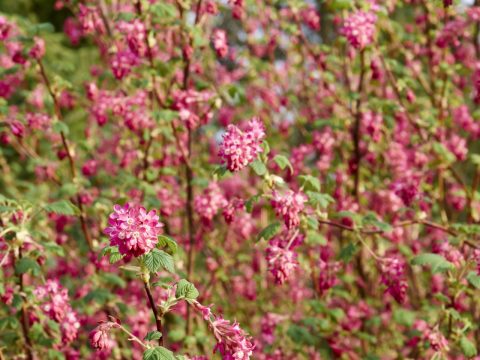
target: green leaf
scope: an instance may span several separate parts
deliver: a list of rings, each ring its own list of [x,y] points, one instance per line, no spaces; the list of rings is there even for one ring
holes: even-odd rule
[[[107,246],[101,250],[101,256],[109,255],[109,260],[110,264],[113,264],[121,260],[124,256],[125,255],[120,254],[119,250],[117,246]]]
[[[387,232],[392,230],[392,227],[388,224],[384,222],[380,221],[374,213],[370,212],[362,218],[362,224],[365,225],[372,225],[379,229]]]
[[[170,272],[174,272],[174,264],[173,257],[169,254],[161,250],[157,249],[153,249],[153,250],[143,256],[143,260],[145,265],[150,272],[154,273],[158,271],[162,268]]]
[[[476,273],[472,271],[467,275],[467,279],[469,283],[473,286],[478,289],[480,289],[480,276]]]
[[[158,2],[151,6],[150,11],[154,14],[160,18],[172,18],[176,16],[176,7],[171,4],[166,3],[162,2]]]
[[[339,256],[339,259],[346,263],[350,262],[355,254],[357,252],[358,248],[354,243],[350,243],[341,249]]]
[[[228,171],[226,165],[223,165],[216,167],[214,171],[213,170],[213,175],[219,177],[217,178],[222,178]]]
[[[61,121],[56,121],[52,126],[53,131],[59,134],[63,133],[64,135],[68,135],[69,133],[69,128],[67,124]]]
[[[34,275],[39,275],[41,270],[39,265],[34,259],[28,258],[23,258],[16,262],[15,267],[15,274],[19,275],[27,273],[28,271],[32,271],[33,276]]]
[[[247,212],[250,213],[253,211],[253,207],[254,203],[258,202],[260,200],[261,196],[260,194],[257,194],[248,199],[245,203],[245,207]]]
[[[163,347],[158,346],[158,347],[151,348],[146,350],[143,355],[143,360],[175,360],[174,354],[169,350]]]
[[[310,189],[319,192],[321,187],[320,180],[317,178],[310,175],[301,175],[298,177],[302,185],[305,189],[305,190],[309,190]]]
[[[330,203],[334,203],[335,201],[330,195],[326,194],[318,193],[320,192],[307,191],[306,193],[309,199],[309,203],[313,206],[319,206],[322,208],[327,208]]]
[[[477,354],[477,350],[474,343],[470,341],[467,337],[463,336],[462,336],[459,343],[462,351],[465,356],[469,358],[475,357]]]
[[[62,257],[66,256],[65,255],[65,251],[63,247],[55,243],[51,242],[46,242],[48,243],[43,243],[44,248],[56,255]]]
[[[160,235],[159,238],[159,245],[162,247],[168,247],[172,254],[174,254],[176,253],[178,249],[178,245],[174,239],[166,235]]]
[[[112,273],[102,273],[102,278],[105,279],[108,284],[115,285],[121,288],[125,288],[127,284],[126,281],[117,275]]]
[[[251,167],[258,176],[262,176],[266,174],[267,173],[267,169],[266,166],[259,160],[257,159],[250,164]]]
[[[430,253],[424,253],[426,254],[421,254],[413,258],[411,262],[412,265],[426,265],[430,266],[433,273],[441,272],[453,269],[454,265],[448,261],[442,256],[438,254]]]
[[[455,155],[446,148],[443,144],[438,142],[433,142],[432,147],[433,151],[440,157],[440,159],[447,163],[451,163],[455,162]]]
[[[273,160],[274,160],[277,165],[283,170],[287,167],[289,168],[291,173],[294,171],[292,166],[289,160],[286,156],[282,155],[276,155]]]
[[[176,290],[176,294],[175,294],[177,298],[194,299],[195,299],[199,296],[199,292],[198,291],[194,285],[188,281],[184,279],[182,279],[178,282]]]
[[[320,233],[316,231],[312,230],[308,230],[306,236],[306,243],[310,245],[321,245],[323,246],[327,244],[327,241],[324,236]]]
[[[158,121],[165,121],[169,123],[170,122],[177,118],[178,118],[179,115],[178,112],[170,110],[160,110],[153,112],[153,117]]]
[[[80,214],[80,210],[68,200],[62,200],[48,204],[43,207],[44,210],[50,213],[60,214],[65,215],[71,215],[71,216]]]
[[[279,231],[281,229],[281,225],[279,222],[275,222],[271,224],[270,224],[262,230],[259,234],[257,238],[257,242],[263,239],[267,241],[274,237]]]
[[[151,341],[160,339],[162,337],[162,333],[158,331],[150,331],[152,332],[148,332],[146,336],[145,335],[144,340]]]

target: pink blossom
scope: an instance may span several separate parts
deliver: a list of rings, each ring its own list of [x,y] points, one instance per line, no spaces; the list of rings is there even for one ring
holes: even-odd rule
[[[227,201],[224,196],[220,188],[216,182],[211,182],[201,195],[197,195],[194,200],[194,206],[195,210],[199,215],[201,219],[204,224],[209,225],[212,220],[217,213],[221,209],[227,205]]]
[[[72,309],[70,305],[67,289],[62,287],[57,280],[47,280],[45,284],[37,287],[34,291],[37,300],[41,303],[40,307],[44,313],[56,322],[60,323],[63,344],[67,344],[73,341],[77,336],[80,324],[77,318],[77,314]]]
[[[403,304],[406,298],[406,293],[408,286],[404,273],[405,271],[405,265],[400,259],[396,258],[386,258],[381,261],[381,283],[387,286],[386,292],[390,294],[398,303]]]
[[[159,218],[155,210],[147,212],[145,208],[138,205],[127,204],[123,206],[117,205],[114,206],[114,211],[109,217],[109,226],[104,231],[110,238],[110,245],[118,247],[121,254],[137,257],[146,253],[153,249],[158,241],[158,236],[162,230],[163,224],[159,222]]]
[[[220,29],[215,29],[213,33],[212,38],[213,46],[218,56],[221,58],[225,57],[228,53],[228,48],[226,32],[224,30]]]
[[[345,20],[342,29],[342,33],[347,39],[352,46],[357,49],[362,49],[366,46],[372,43],[375,33],[375,25],[377,18],[374,12],[356,11],[348,16]]]
[[[92,347],[96,349],[97,351],[107,349],[112,346],[112,342],[109,336],[109,331],[113,328],[120,327],[117,323],[109,321],[107,322],[103,322],[90,332],[89,337]]]
[[[266,258],[268,265],[268,269],[271,273],[275,279],[275,283],[280,285],[284,283],[292,274],[298,267],[297,256],[295,252],[291,250],[272,244],[270,244],[266,251]]]
[[[246,129],[244,132],[234,125],[229,125],[226,132],[223,137],[223,140],[220,146],[219,155],[222,158],[227,162],[227,168],[233,172],[240,170],[256,159],[258,153],[262,152],[261,144],[265,135],[263,124],[256,118],[253,118],[248,124]]]
[[[313,30],[320,30],[320,18],[318,14],[316,9],[312,6],[308,7],[308,8],[301,11],[301,16],[303,21]]]
[[[288,190],[282,194],[276,191],[273,192],[273,198],[271,202],[274,209],[278,217],[282,217],[284,221],[287,228],[290,229],[296,227],[300,224],[300,214],[304,208],[304,205],[308,198],[303,193],[297,192],[293,192],[292,190]]]
[[[132,68],[138,64],[138,59],[136,55],[129,50],[120,50],[113,55],[110,63],[112,71],[116,79],[121,80],[130,73]]]
[[[32,58],[39,60],[40,59],[44,56],[45,52],[45,42],[42,38],[36,37],[34,39],[34,44],[32,48],[30,49],[29,54]]]

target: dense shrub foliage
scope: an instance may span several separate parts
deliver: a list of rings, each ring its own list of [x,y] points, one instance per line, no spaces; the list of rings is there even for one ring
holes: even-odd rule
[[[39,21],[35,12],[6,12],[0,15],[0,359],[265,359],[464,359],[476,357],[480,336],[480,154],[480,111],[480,4],[424,0],[264,0],[56,0],[54,25]]]

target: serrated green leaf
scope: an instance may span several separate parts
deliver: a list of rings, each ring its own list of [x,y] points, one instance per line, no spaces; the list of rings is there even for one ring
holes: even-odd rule
[[[421,254],[413,258],[411,262],[412,265],[426,265],[430,266],[433,273],[441,272],[453,269],[454,265],[448,261],[442,256],[438,254],[430,253],[424,253],[426,254]]]
[[[191,299],[195,299],[199,296],[199,292],[198,291],[194,285],[188,281],[184,279],[181,279],[177,284],[176,293],[176,297],[179,298]]]
[[[170,272],[174,272],[174,264],[173,257],[169,254],[161,250],[157,249],[153,249],[153,250],[143,256],[144,263],[147,268],[151,273],[155,273],[162,268]]]
[[[50,213],[60,214],[65,215],[69,215],[71,216],[80,214],[80,210],[68,200],[62,200],[48,204],[43,207],[44,210]]]
[[[320,192],[307,191],[306,193],[309,199],[309,203],[313,206],[319,206],[322,208],[327,208],[330,203],[334,203],[335,201],[330,195],[326,194],[318,193]]]
[[[275,222],[271,224],[270,224],[261,231],[257,237],[257,242],[262,240],[262,239],[267,241],[274,237],[279,231],[281,229],[281,225],[279,222]]]
[[[163,347],[158,346],[158,347],[151,348],[146,350],[143,355],[143,360],[175,360],[174,354],[169,350]]]
[[[150,331],[152,332],[148,332],[146,336],[145,335],[144,340],[151,341],[160,339],[162,337],[162,333],[158,331]]]
[[[306,190],[314,190],[315,192],[319,192],[321,187],[320,180],[317,178],[310,175],[301,175],[297,178],[299,178],[300,182],[305,189]]]

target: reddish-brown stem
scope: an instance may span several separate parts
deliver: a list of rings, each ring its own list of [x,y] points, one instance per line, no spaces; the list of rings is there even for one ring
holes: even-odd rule
[[[63,121],[60,106],[57,98],[54,92],[49,80],[42,62],[39,58],[37,62],[39,66],[41,76],[53,101],[54,105],[54,110],[59,122],[60,121]],[[86,241],[91,251],[93,248],[93,243],[88,229],[87,222],[83,205],[80,198],[80,194],[77,194],[76,199],[76,204],[80,211],[79,220],[80,218],[81,228],[83,233]],[[60,132],[62,144],[67,156],[72,180],[76,179],[76,171],[75,164],[72,152],[68,143],[65,133],[61,130]]]
[[[144,286],[150,305],[151,308],[154,315],[157,329],[162,335],[158,340],[159,345],[163,347],[163,337],[164,339],[163,328],[161,318],[161,316],[156,305],[152,295],[149,283],[146,281],[144,281]]]

